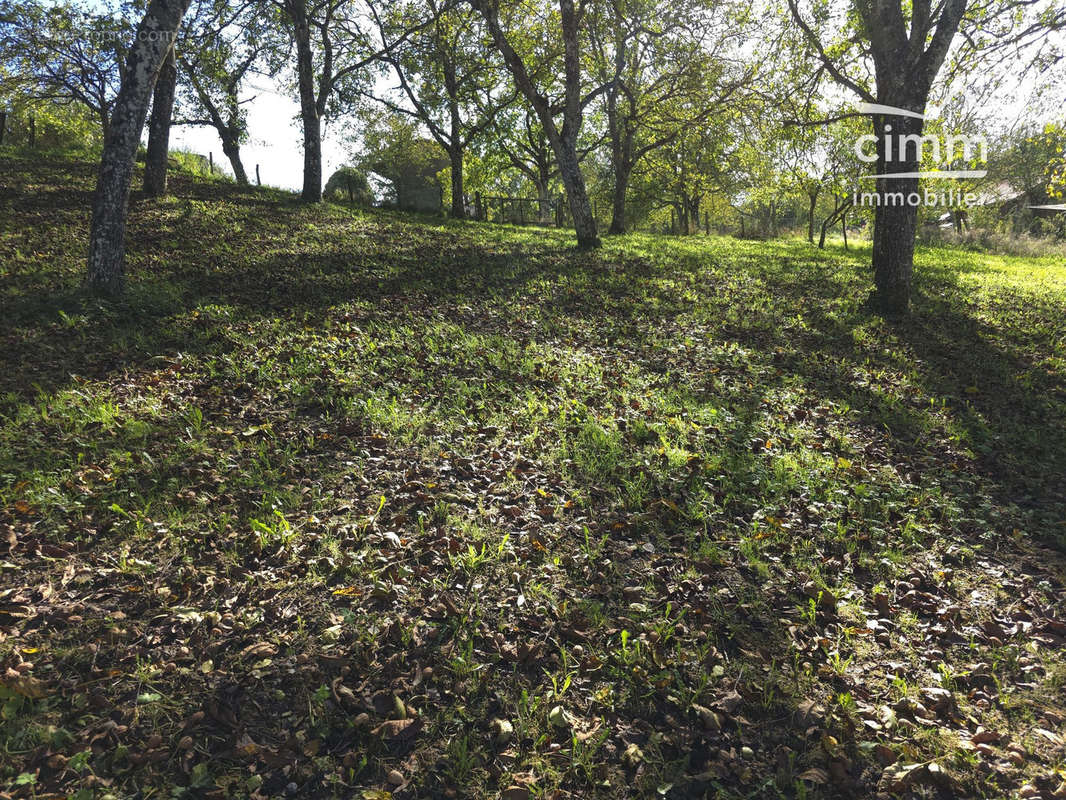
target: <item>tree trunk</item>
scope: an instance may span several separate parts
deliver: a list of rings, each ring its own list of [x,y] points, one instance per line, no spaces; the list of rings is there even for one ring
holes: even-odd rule
[[[809,243],[814,244],[815,215],[818,192],[816,189],[815,191],[808,191],[809,200],[808,223],[808,239]]]
[[[552,223],[552,214],[548,181],[543,180],[537,182],[539,224],[549,227]]]
[[[310,203],[317,203],[321,201],[322,167],[321,142],[321,129],[320,120],[316,112],[303,117],[304,159],[303,182],[301,194],[301,199]]]
[[[166,194],[169,139],[177,76],[174,49],[171,48],[160,69],[153,94],[144,177],[144,193],[150,197],[161,197]]]
[[[451,203],[450,216],[455,219],[464,219],[466,216],[463,174],[463,153],[462,148],[454,145],[449,150],[451,181]]]
[[[236,138],[229,136],[223,137],[222,145],[223,151],[230,163],[233,171],[236,182],[240,187],[245,187],[249,186],[249,180],[240,155],[240,147]]]
[[[30,115],[28,122],[28,138],[29,146],[31,149],[35,148],[36,142],[36,124],[34,115]]]
[[[686,218],[686,235],[693,235],[698,232],[699,222],[699,217],[700,199],[698,196],[693,199],[687,201]]]
[[[223,118],[222,111],[199,81],[197,71],[188,61],[183,58],[178,60],[194,90],[201,104],[208,113],[210,123],[219,135],[223,151],[230,162],[236,182],[241,187],[249,187],[249,180],[240,155],[240,140],[244,132],[240,119],[238,99],[235,94],[229,94],[227,100],[229,107],[228,119]],[[256,166],[257,182],[259,182],[258,164]],[[235,87],[231,86],[230,91],[236,92]]]
[[[612,207],[612,218],[609,230],[609,234],[624,234],[626,230],[625,216],[626,210],[626,199],[630,170],[629,164],[623,164],[615,167],[615,179],[613,188]]]
[[[321,121],[315,95],[314,64],[310,41],[310,29],[303,0],[293,0],[284,4],[293,25],[293,36],[297,52],[297,72],[303,135],[304,161],[301,199],[306,202],[317,203],[322,199]]]
[[[576,147],[582,123],[581,97],[581,63],[579,38],[580,14],[573,0],[559,0],[561,30],[564,48],[563,58],[565,98],[562,125],[556,136],[549,135],[555,149],[561,179],[566,189],[579,249],[593,249],[602,246],[597,231],[597,224],[590,202]],[[555,130],[550,110],[541,102],[543,127]]]
[[[846,196],[842,198],[834,195],[834,211],[823,221],[818,245],[819,249],[824,249],[825,242],[828,230],[839,220],[843,220],[846,216],[847,211],[854,202]]]
[[[450,163],[451,203],[450,216],[454,219],[466,219],[463,167],[463,151],[462,120],[459,99],[459,85],[457,80],[455,63],[446,53],[443,66],[445,87],[448,99],[449,123],[448,151]]]
[[[918,204],[909,202],[918,194],[919,182],[916,177],[902,178],[881,178],[876,181],[880,200],[875,210],[873,241],[873,262],[875,289],[870,298],[871,306],[886,314],[903,314],[908,311],[911,291],[915,234],[917,225]],[[914,158],[914,148],[903,148],[899,136],[909,134],[921,135],[924,120],[907,117],[874,117],[874,126],[878,141],[878,173],[915,172],[919,169],[920,155]],[[913,104],[889,103],[898,107],[908,107]],[[886,147],[890,142],[892,148],[890,159]],[[885,130],[886,122],[892,126],[891,132]]]
[[[0,146],[4,145],[3,144],[6,130],[7,112],[5,111],[0,111]]]
[[[560,141],[556,153],[561,179],[565,187],[568,203],[574,223],[579,249],[594,249],[602,246],[597,233],[596,221],[593,215],[583,175],[581,171],[574,141],[568,138],[565,142],[559,137],[553,137]]]
[[[905,204],[900,206],[878,206],[875,211],[873,243],[873,258],[875,291],[871,296],[871,304],[881,311],[890,314],[906,313],[909,306],[913,266],[913,255],[917,216],[917,208]],[[892,191],[912,192],[918,188],[918,179],[895,179]]]
[[[125,229],[134,159],[147,113],[148,101],[161,66],[173,43],[176,31],[191,0],[151,0],[126,60],[121,87],[114,103],[108,135],[104,145],[93,206],[89,242],[88,285],[93,291],[110,294],[121,292],[124,286]]]
[[[538,183],[537,189],[538,197],[538,221],[541,226],[550,226],[553,222],[550,195],[547,183]]]
[[[632,137],[624,130],[618,107],[618,88],[615,84],[607,93],[607,117],[610,140],[610,154],[614,183],[612,193],[612,217],[608,233],[615,235],[624,234],[626,229],[625,213],[626,209],[626,196],[629,178],[632,170],[631,158],[632,148]],[[624,51],[617,49],[624,47],[624,41],[620,40],[616,45],[616,63],[624,57]]]

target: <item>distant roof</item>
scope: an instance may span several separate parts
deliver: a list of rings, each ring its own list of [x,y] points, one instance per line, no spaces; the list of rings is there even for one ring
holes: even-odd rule
[[[972,205],[986,205],[999,204],[1020,197],[1027,193],[1020,190],[1006,182],[1001,182],[993,186],[987,188],[978,193],[976,200],[973,201]]]

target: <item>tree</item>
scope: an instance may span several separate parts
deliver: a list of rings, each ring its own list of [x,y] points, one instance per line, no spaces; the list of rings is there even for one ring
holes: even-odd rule
[[[399,32],[395,39],[383,47],[375,47],[369,33],[368,17],[372,18],[375,10],[372,0],[364,7],[351,0],[273,0],[295,51],[295,67],[303,133],[304,167],[301,197],[306,202],[319,202],[322,197],[322,125],[332,102],[341,106],[352,101],[363,91],[358,82],[366,79],[365,68],[381,59],[427,23],[423,20],[413,28]]]
[[[38,0],[0,0],[0,62],[11,67],[3,82],[9,92],[16,91],[28,100],[41,100],[80,104],[95,116],[105,137],[108,131],[112,105],[119,91],[124,43],[131,33],[123,19],[111,15],[84,11],[68,3],[46,4]]]
[[[151,0],[139,25],[122,72],[122,84],[113,106],[110,126],[105,141],[92,209],[88,263],[88,286],[95,292],[115,295],[124,289],[125,230],[134,158],[147,113],[148,101],[164,60],[171,49],[183,16],[191,0]]]
[[[178,65],[181,78],[182,105],[187,111],[174,124],[210,126],[216,130],[238,186],[247,186],[249,182],[239,149],[247,136],[247,117],[244,107],[248,100],[241,100],[240,95],[247,77],[261,59],[265,40],[256,32],[258,8],[253,3],[230,10],[227,0],[215,0],[210,12],[193,19],[183,32],[178,44]]]
[[[386,201],[408,210],[423,210],[438,209],[442,191],[437,175],[447,167],[449,162],[447,154],[436,141],[421,134],[416,123],[405,115],[386,110],[368,113],[362,136],[362,152],[355,167],[384,179],[388,184],[385,193]]]
[[[783,144],[787,171],[795,188],[803,194],[807,201],[807,237],[809,243],[814,244],[815,215],[819,198],[822,192],[826,163],[825,155],[818,138],[813,135],[811,129],[786,129]]]
[[[676,231],[686,236],[699,231],[701,202],[715,185],[717,176],[725,159],[720,128],[695,126],[684,130],[648,156],[643,179],[652,186],[658,205],[671,207],[676,215],[677,223]]]
[[[782,160],[789,186],[801,192],[807,201],[807,239],[813,245],[819,199],[827,194],[833,203],[832,210],[822,223],[818,247],[824,247],[826,231],[834,224],[843,220],[853,204],[850,198],[859,177],[852,145],[862,133],[860,120],[843,111],[829,115],[843,117],[828,126],[813,127],[798,125],[785,125],[781,145],[783,151]]]
[[[626,195],[633,171],[645,156],[671,142],[689,127],[702,124],[752,77],[752,70],[734,69],[727,55],[743,25],[743,14],[727,5],[700,0],[611,0],[598,25],[590,25],[591,53],[596,77],[606,88],[603,93],[612,180],[612,219],[609,232],[618,235],[626,230]]]
[[[501,90],[500,69],[487,52],[483,33],[475,16],[461,9],[446,9],[436,0],[399,8],[390,16],[377,15],[383,46],[394,36],[390,31],[416,28],[419,14],[429,14],[429,23],[383,57],[383,61],[393,68],[399,81],[399,90],[407,104],[398,103],[387,97],[375,98],[397,112],[410,114],[422,122],[433,137],[449,155],[451,190],[451,217],[465,218],[464,154],[468,146],[491,126],[498,112],[513,100],[513,93],[506,94]]]
[[[28,99],[18,92],[5,93],[0,78],[0,119],[3,129],[3,136],[0,144],[54,147],[72,150],[90,150],[101,141],[99,119],[81,104],[48,100]]]
[[[927,0],[852,0],[851,11],[843,20],[829,18],[826,5],[816,4],[810,21],[797,0],[788,0],[792,18],[825,74],[865,102],[879,106],[871,116],[877,150],[874,164],[877,176],[877,192],[881,200],[875,208],[873,254],[875,290],[870,299],[873,307],[886,314],[906,313],[910,301],[918,207],[910,202],[888,202],[890,194],[909,198],[917,194],[925,110],[932,88],[959,32],[963,31],[963,53],[1023,46],[1041,31],[1066,24],[1066,9],[1043,8],[1033,0],[945,0],[934,5]],[[824,43],[822,31],[836,25],[834,42]],[[967,60],[957,55],[951,68],[953,73]],[[992,44],[987,35],[992,29],[1001,37]]]
[[[153,93],[144,175],[144,193],[150,197],[161,197],[165,195],[167,186],[167,163],[169,148],[169,137],[172,120],[177,75],[174,47],[171,47],[162,65]]]
[[[349,204],[354,205],[369,206],[373,200],[373,195],[365,173],[355,167],[345,166],[335,171],[327,181],[324,191],[324,196],[328,199],[347,199]]]
[[[513,10],[508,19],[501,19],[499,0],[470,0],[471,5],[480,13],[518,89],[535,112],[553,149],[573,220],[579,248],[597,248],[601,245],[579,159],[578,148],[584,110],[603,90],[603,85],[582,95],[584,73],[581,62],[582,36],[589,9],[588,3],[580,0],[558,0],[558,15],[551,14],[545,5],[546,18],[540,22],[541,32],[550,41],[539,53],[522,33],[522,24],[515,21]],[[554,81],[553,61],[560,50],[562,54],[562,97],[553,100],[550,95]]]

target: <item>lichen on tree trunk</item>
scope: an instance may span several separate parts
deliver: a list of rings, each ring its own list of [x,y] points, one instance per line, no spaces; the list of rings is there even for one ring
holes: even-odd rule
[[[125,231],[130,187],[136,150],[146,118],[149,98],[164,60],[171,49],[179,24],[191,0],[152,0],[138,28],[124,67],[122,85],[114,104],[109,131],[104,145],[92,210],[89,247],[87,284],[91,290],[104,294],[119,294],[124,288]]]

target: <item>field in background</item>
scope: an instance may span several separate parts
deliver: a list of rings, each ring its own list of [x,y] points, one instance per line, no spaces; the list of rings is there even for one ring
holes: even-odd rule
[[[569,233],[300,206],[288,194],[175,178],[173,198],[133,204],[129,241],[130,294],[122,304],[103,304],[80,293],[94,166],[85,162],[0,162],[0,570],[0,786],[19,796],[330,797],[652,797],[847,796],[924,790],[973,796],[1051,796],[1062,785],[1066,623],[1066,268],[1059,257],[1027,259],[919,247],[915,313],[894,325],[865,313],[870,252],[721,238],[619,237],[593,255],[573,252]]]

